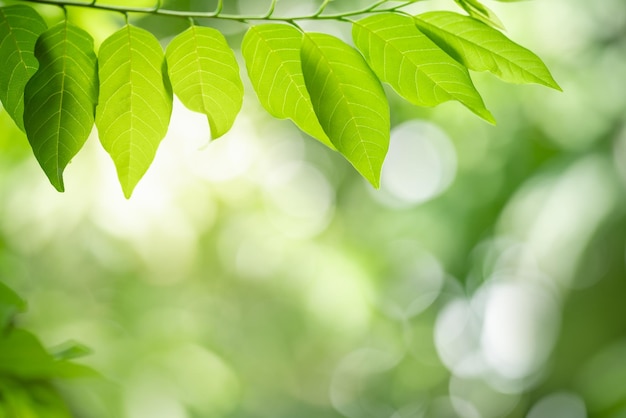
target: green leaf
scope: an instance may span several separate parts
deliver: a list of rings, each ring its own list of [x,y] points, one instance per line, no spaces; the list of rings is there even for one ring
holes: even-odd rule
[[[9,332],[0,336],[0,375],[7,375],[27,379],[71,378],[86,377],[94,377],[98,375],[94,370],[86,366],[63,360],[58,360],[48,353],[36,336],[22,329],[13,329]]]
[[[281,119],[289,118],[303,131],[333,149],[334,147],[319,123],[312,106],[310,97],[305,85],[301,64],[300,52],[303,34],[293,26],[278,24],[265,24],[251,27],[247,32],[242,43],[242,54],[245,60],[248,74],[253,86],[262,105],[272,116]]]
[[[488,25],[498,29],[504,29],[504,26],[501,21],[496,15],[496,14],[477,0],[454,0],[460,6],[472,17]]]
[[[559,90],[560,88],[541,59],[529,50],[513,42],[500,32],[472,18],[455,13],[454,12],[430,12],[416,16],[415,20],[417,27],[449,54],[470,69],[477,71],[489,71],[506,81],[512,83],[538,83]]]
[[[26,311],[27,304],[21,297],[10,288],[1,282],[0,283],[0,333],[4,332],[12,321],[14,316],[18,313]]]
[[[53,367],[54,359],[49,355],[36,337],[27,331],[20,329],[13,329],[7,334],[3,335],[0,339],[0,373],[2,374],[25,378],[46,378],[51,376]]]
[[[327,34],[313,33],[304,35],[301,51],[302,66],[305,83],[311,97],[313,107],[321,125],[333,144],[374,187],[379,187],[381,169],[389,144],[390,117],[388,103],[380,82],[357,51],[340,40]]]
[[[58,360],[68,360],[77,358],[85,356],[91,354],[92,350],[88,347],[78,342],[74,341],[67,341],[59,345],[51,348],[50,347],[49,351],[54,358]]]
[[[387,82],[403,97],[415,105],[431,107],[450,100],[457,100],[479,116],[494,124],[493,116],[486,108],[480,95],[476,90],[466,68],[443,51],[425,35],[418,30],[411,17],[388,13],[368,17],[353,23],[353,38],[356,45],[361,50],[369,64],[381,80]]]
[[[119,180],[126,198],[130,198],[135,187],[152,163],[159,145],[167,131],[172,109],[172,92],[164,73],[165,60],[163,51],[158,41],[150,32],[130,25],[127,25],[102,42],[99,53],[99,76],[101,80],[99,102],[96,112],[96,124],[102,145],[111,156],[115,163]]]
[[[166,52],[169,74],[174,92],[185,106],[194,111],[206,114],[208,119],[213,138],[218,138],[230,130],[242,105],[244,90],[239,74],[239,68],[233,52],[229,47],[223,35],[217,30],[205,27],[193,26],[174,38],[168,46]]]
[[[0,99],[5,109],[20,129],[24,131],[23,117],[24,107],[23,93],[26,84],[38,68],[38,62],[34,55],[35,44],[39,35],[47,29],[45,22],[32,8],[21,5],[15,5],[0,8],[0,63]]]
[[[26,133],[36,158],[51,182],[57,190],[64,191],[63,172],[69,162],[83,146],[92,129],[94,121],[94,110],[97,99],[98,84],[96,69],[96,56],[93,50],[93,40],[88,33],[64,20],[40,35],[35,48],[35,54],[41,66],[27,84],[24,93],[24,124]]]

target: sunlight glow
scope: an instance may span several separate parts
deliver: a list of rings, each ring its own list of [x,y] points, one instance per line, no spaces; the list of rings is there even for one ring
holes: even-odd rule
[[[381,190],[388,196],[390,205],[414,205],[430,200],[443,192],[451,183],[455,177],[457,163],[456,152],[448,137],[440,128],[433,124],[425,121],[411,120],[392,129],[390,146],[382,172],[381,183]]]

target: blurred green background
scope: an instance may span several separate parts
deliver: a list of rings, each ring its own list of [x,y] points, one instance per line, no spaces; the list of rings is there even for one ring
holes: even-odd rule
[[[623,0],[538,0],[511,4],[488,2],[506,25],[508,36],[542,56],[565,92],[561,93],[536,86],[510,86],[482,73],[472,76],[499,125],[490,127],[454,102],[432,109],[414,108],[388,90],[392,108],[392,140],[379,192],[374,190],[339,156],[302,134],[289,122],[275,120],[263,112],[248,82],[244,107],[231,133],[210,144],[207,120],[176,103],[171,127],[154,163],[129,202],[124,199],[111,163],[94,135],[66,171],[66,194],[56,193],[38,167],[26,140],[5,113],[0,113],[0,279],[28,301],[28,312],[18,317],[18,325],[35,333],[47,347],[76,339],[94,351],[78,361],[92,367],[104,377],[66,380],[56,384],[76,417],[93,418],[423,418],[437,417],[626,418],[626,5]],[[70,8],[69,18],[94,33],[97,45],[120,24],[120,16]],[[166,43],[186,22],[135,16],[132,21],[156,32]],[[279,12],[298,14],[314,10],[320,1],[279,1]],[[226,1],[228,11],[262,12],[268,1]],[[246,26],[205,21],[221,28],[237,49]],[[456,9],[452,0],[417,3],[411,10]],[[212,2],[190,0],[166,2],[181,9],[208,10]],[[348,36],[350,28],[312,22],[306,28]],[[369,2],[338,0],[330,5],[336,9],[352,8]],[[58,18],[53,9],[42,8],[51,21]]]

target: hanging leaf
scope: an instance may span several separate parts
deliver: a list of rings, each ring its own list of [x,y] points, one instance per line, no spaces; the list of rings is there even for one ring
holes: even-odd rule
[[[23,115],[24,107],[23,92],[28,81],[36,71],[38,67],[38,62],[34,55],[35,44],[39,35],[47,29],[45,22],[32,8],[21,5],[14,5],[0,8],[0,63],[0,99],[5,109],[20,129],[24,132]]]
[[[310,97],[305,85],[301,64],[300,52],[303,34],[293,26],[278,24],[268,24],[250,27],[242,42],[242,53],[245,60],[248,74],[253,86],[262,105],[272,116],[282,119],[289,118],[303,131],[330,147],[334,148],[318,121],[312,106]]]
[[[501,21],[492,10],[491,10],[478,1],[476,0],[455,0],[455,2],[465,10],[471,17],[497,29],[505,29]]]
[[[449,54],[470,69],[477,71],[489,71],[506,81],[512,83],[538,83],[559,90],[560,88],[541,59],[529,50],[513,42],[500,32],[472,18],[455,13],[454,12],[430,12],[416,16],[415,20],[417,27]]]
[[[130,197],[135,187],[152,163],[159,145],[167,131],[172,109],[172,93],[164,74],[163,68],[165,64],[164,53],[157,39],[147,31],[127,24],[104,41],[100,48],[99,57],[100,96],[96,112],[96,124],[102,145],[111,156],[116,166],[119,180],[126,198]]]
[[[388,13],[368,17],[353,23],[353,36],[356,46],[361,50],[369,64],[381,80],[387,82],[403,97],[415,105],[431,107],[450,100],[458,100],[469,109],[489,122],[494,123],[493,115],[486,109],[480,94],[476,90],[465,67],[449,56],[426,36],[418,30],[411,17]]]
[[[380,82],[357,51],[340,40],[327,34],[313,33],[304,35],[301,51],[302,66],[305,83],[311,97],[313,107],[321,125],[333,144],[374,187],[379,188],[380,172],[389,144],[390,117],[388,103]]]
[[[242,105],[244,91],[242,82],[239,75],[239,68],[233,52],[229,47],[223,35],[215,29],[204,27],[199,27],[194,25],[174,38],[168,46],[166,52],[169,74],[174,92],[185,106],[194,111],[206,114],[208,119],[213,139],[218,138],[230,130]]]
[[[26,133],[36,158],[51,182],[58,191],[64,191],[63,172],[69,162],[83,146],[92,129],[94,121],[94,110],[97,98],[98,84],[96,68],[96,56],[93,50],[93,40],[88,33],[64,20],[39,36],[35,49],[35,55],[39,62],[40,67],[26,85],[24,93],[24,124]]]

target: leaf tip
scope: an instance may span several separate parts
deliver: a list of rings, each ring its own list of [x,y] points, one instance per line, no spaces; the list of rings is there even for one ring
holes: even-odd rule
[[[46,176],[47,175],[50,182],[57,191],[61,193],[65,192],[64,182],[63,180],[62,171],[57,172],[59,173],[50,173],[46,172]]]
[[[368,180],[371,185],[375,190],[379,190],[380,188],[380,176],[377,177],[373,179],[368,179]]]
[[[479,109],[470,109],[474,111],[474,113],[481,117],[481,118],[490,124],[495,126],[497,123],[495,118],[491,112],[486,108],[483,108]]]
[[[119,169],[118,165],[118,180],[123,192],[124,197],[128,200],[130,199],[132,195],[142,176],[138,178],[134,178],[127,173],[125,173]]]
[[[555,90],[560,91],[558,92],[563,92],[563,90],[561,86],[560,86],[553,78],[550,83],[549,82],[548,87],[552,88]]]
[[[370,166],[365,169],[353,164],[359,174],[376,190],[380,189],[380,182],[382,167],[375,168]]]
[[[122,190],[125,198],[128,200],[131,198],[133,192],[136,185],[137,184],[125,184],[127,185],[122,184]]]

